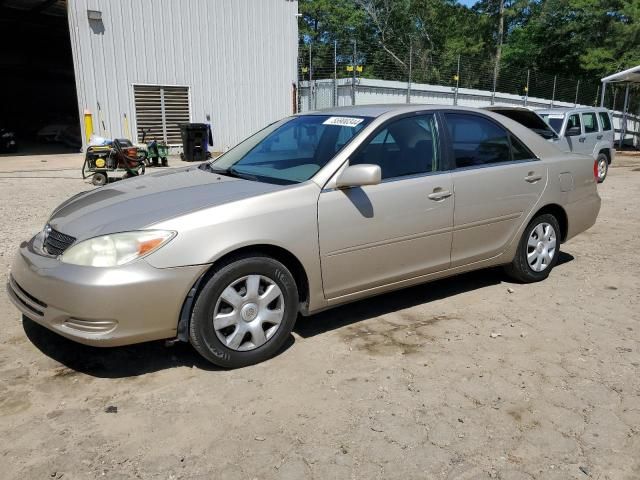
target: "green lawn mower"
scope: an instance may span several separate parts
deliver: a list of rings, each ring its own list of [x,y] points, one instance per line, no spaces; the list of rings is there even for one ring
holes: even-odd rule
[[[160,166],[164,167],[168,167],[168,160],[169,148],[163,141],[159,142],[155,139],[145,144],[145,136],[149,133],[150,129],[142,130],[142,145],[138,147],[138,156],[143,158],[147,167],[156,167]]]

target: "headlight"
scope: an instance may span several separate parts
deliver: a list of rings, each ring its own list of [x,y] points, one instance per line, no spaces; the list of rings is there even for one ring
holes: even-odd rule
[[[61,255],[60,260],[65,263],[84,266],[105,267],[120,266],[147,255],[164,245],[175,236],[175,232],[170,231],[151,230],[147,231],[136,231],[106,235],[89,239],[72,246]]]

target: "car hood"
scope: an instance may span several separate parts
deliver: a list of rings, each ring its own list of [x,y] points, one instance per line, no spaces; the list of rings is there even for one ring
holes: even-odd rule
[[[60,205],[50,217],[49,225],[56,230],[80,240],[111,233],[142,229],[155,223],[204,208],[216,206],[286,188],[285,186],[251,181],[228,177],[194,167],[185,167],[132,178],[76,195]]]

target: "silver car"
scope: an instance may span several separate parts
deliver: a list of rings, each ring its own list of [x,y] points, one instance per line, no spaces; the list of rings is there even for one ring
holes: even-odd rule
[[[607,175],[609,166],[615,158],[614,137],[614,129],[610,112],[604,108],[556,108],[552,109],[535,111],[559,134],[558,147],[564,151],[588,155],[597,161],[598,183],[603,182]]]
[[[500,265],[520,283],[544,280],[558,261],[560,244],[592,226],[601,206],[592,169],[581,156],[568,155],[518,123],[491,112],[466,108],[405,105],[351,107],[290,117],[264,128],[213,162],[129,179],[74,196],[55,209],[43,230],[19,247],[7,286],[10,298],[24,315],[63,336],[89,345],[110,346],[160,339],[177,339],[190,342],[207,360],[224,367],[238,367],[262,361],[277,353],[291,332],[298,314],[309,315],[347,302],[471,270]]]

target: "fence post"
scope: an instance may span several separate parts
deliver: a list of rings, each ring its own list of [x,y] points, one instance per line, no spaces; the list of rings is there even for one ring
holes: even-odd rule
[[[457,64],[457,71],[455,79],[456,79],[456,84],[454,96],[454,100],[453,104],[457,106],[458,96],[459,85],[460,71],[460,54],[458,55]]]
[[[530,71],[528,68],[527,73],[527,80],[525,88],[524,105],[526,108],[528,101],[529,84],[530,80]]]
[[[407,87],[407,96],[406,103],[411,103],[411,93],[412,71],[412,45],[410,41],[409,58],[408,80]]]
[[[551,103],[550,104],[550,108],[553,108],[554,106],[555,97],[556,89],[557,75],[554,75],[553,87]]]
[[[352,63],[353,67],[352,78],[351,95],[352,105],[356,105],[356,65],[357,49],[357,45],[355,39],[353,42],[353,61]]]
[[[310,41],[309,46],[309,111],[315,110],[313,106],[314,104],[314,98],[315,96],[313,91],[312,80],[312,46]]]
[[[600,85],[598,85],[597,90],[594,101],[593,105],[594,107],[598,105],[597,104],[600,92]]]
[[[494,105],[495,101],[495,97],[497,86],[497,82],[499,66],[499,59],[500,58],[496,57],[494,68],[493,81],[492,93],[491,98],[491,105]]]
[[[337,106],[338,104],[338,95],[337,74],[337,40],[335,40],[334,43],[334,82],[333,102],[333,106]]]
[[[619,144],[619,148],[622,149],[624,145],[624,141],[626,136],[627,124],[627,115],[629,103],[629,83],[627,83],[625,91],[624,103],[623,108],[623,113],[621,127]]]
[[[301,109],[301,103],[300,82],[300,78],[302,74],[302,68],[301,64],[302,64],[300,56],[300,50],[298,50],[297,61],[297,71],[295,87],[296,89],[296,104],[293,113],[299,113]]]
[[[576,92],[574,102],[574,107],[578,106],[577,105],[579,89],[580,84],[580,80],[577,81]]]

